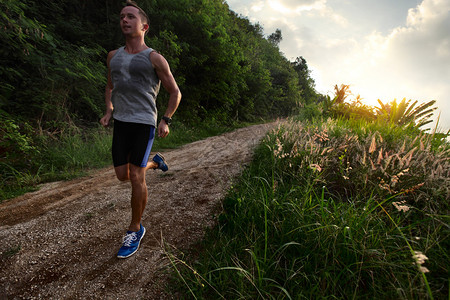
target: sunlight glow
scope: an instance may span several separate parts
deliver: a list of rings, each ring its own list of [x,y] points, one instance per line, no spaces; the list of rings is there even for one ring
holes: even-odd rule
[[[274,10],[279,12],[283,14],[299,14],[302,12],[309,12],[314,10],[318,11],[322,13],[327,10],[326,1],[324,0],[318,0],[314,2],[311,4],[300,4],[294,8],[295,7],[288,7],[283,4],[282,1],[278,0],[268,0],[268,3],[270,7]]]
[[[377,98],[384,103],[405,98],[424,102],[437,99],[437,105],[443,112],[440,121],[443,128],[450,128],[450,101],[446,100],[450,92],[450,86],[447,79],[450,75],[450,40],[448,32],[450,17],[450,0],[382,1],[376,4],[386,10],[386,23],[372,20],[374,13],[382,12],[382,9],[370,10],[369,0],[362,1],[300,0],[227,0],[246,10],[250,15],[252,21],[264,21],[266,35],[278,28],[283,32],[283,40],[279,48],[291,60],[302,55],[308,62],[317,92],[330,96],[334,96],[334,85],[348,84],[353,94],[348,99],[354,99],[359,94],[363,99],[363,103],[373,106],[378,106]]]
[[[284,14],[288,14],[292,12],[291,10],[287,8],[277,0],[270,0],[269,3],[270,7],[276,11],[280,12]]]
[[[261,1],[254,3],[251,7],[251,9],[252,11],[257,12],[262,11],[264,7],[264,2],[262,1]]]
[[[301,5],[296,8],[297,13],[298,12],[315,10],[322,11],[323,11],[327,9],[326,1],[324,0],[319,0],[309,5]]]

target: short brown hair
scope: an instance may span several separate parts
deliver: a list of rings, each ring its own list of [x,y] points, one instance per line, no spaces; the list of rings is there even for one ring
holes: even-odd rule
[[[134,7],[138,9],[140,15],[144,22],[145,23],[149,25],[149,19],[147,15],[143,9],[138,6],[136,2],[131,0],[127,0],[125,6],[130,6]],[[145,33],[146,35],[148,31],[148,28]]]

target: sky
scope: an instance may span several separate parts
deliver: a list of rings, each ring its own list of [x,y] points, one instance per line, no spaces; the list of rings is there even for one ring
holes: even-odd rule
[[[280,28],[283,39],[279,46],[285,57],[293,62],[300,55],[306,60],[319,93],[334,96],[334,85],[348,84],[353,95],[348,98],[353,100],[359,94],[365,103],[374,106],[378,106],[377,98],[386,103],[395,99],[399,102],[404,98],[423,103],[433,100],[437,101],[434,119],[440,114],[439,126],[440,132],[450,130],[450,0],[226,0],[231,10],[248,19],[254,24],[258,23],[263,27],[266,37]],[[435,127],[435,122],[426,127]]]

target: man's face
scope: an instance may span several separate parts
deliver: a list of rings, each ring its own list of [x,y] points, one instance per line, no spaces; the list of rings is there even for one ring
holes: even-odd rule
[[[122,9],[120,16],[120,24],[122,31],[124,35],[130,35],[134,36],[137,35],[144,34],[146,29],[148,28],[148,24],[143,24],[142,21],[141,16],[138,9],[132,6],[127,6]]]

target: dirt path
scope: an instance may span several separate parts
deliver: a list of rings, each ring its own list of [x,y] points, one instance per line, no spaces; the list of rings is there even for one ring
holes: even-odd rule
[[[121,183],[116,179],[112,167],[97,172],[88,177],[68,182],[59,182],[46,185],[40,190],[0,204],[0,299],[97,299],[169,299],[164,292],[167,281],[168,260],[164,253],[162,243],[167,243],[179,249],[188,248],[201,239],[205,228],[214,225],[214,214],[220,213],[220,201],[232,180],[242,170],[241,166],[250,160],[253,148],[274,124],[256,125],[187,145],[179,149],[163,153],[170,166],[169,172],[148,171],[149,201],[142,221],[148,230],[136,255],[122,261],[115,257],[131,215],[129,201],[131,188],[128,183]]]

